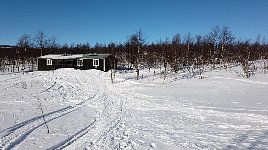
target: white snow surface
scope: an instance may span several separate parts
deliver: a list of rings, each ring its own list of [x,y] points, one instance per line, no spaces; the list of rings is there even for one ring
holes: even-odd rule
[[[238,67],[229,69],[208,71],[204,73],[205,79],[189,78],[184,71],[177,74],[169,74],[164,81],[156,68],[154,76],[154,71],[142,70],[141,74],[143,78],[135,81],[135,72],[116,72],[116,79],[113,85],[110,80],[110,72],[103,72],[96,70],[59,69],[54,71],[38,71],[26,73],[0,74],[0,149],[34,150],[39,149],[156,149],[182,150],[187,149],[268,149],[268,73],[258,73],[248,79],[238,76],[234,71],[241,69]]]

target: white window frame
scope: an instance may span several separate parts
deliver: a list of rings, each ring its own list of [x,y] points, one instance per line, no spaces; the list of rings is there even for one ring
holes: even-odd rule
[[[79,67],[83,66],[83,59],[77,59],[77,66]],[[79,63],[80,62],[82,63]]]
[[[93,59],[93,65],[94,67],[98,67],[99,65],[99,59]]]
[[[47,59],[47,65],[50,66],[52,65],[52,59]]]
[[[106,71],[105,64],[106,66],[105,62],[105,59],[103,59],[103,70]]]

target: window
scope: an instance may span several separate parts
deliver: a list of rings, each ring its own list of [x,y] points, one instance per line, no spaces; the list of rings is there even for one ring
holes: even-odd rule
[[[77,62],[77,66],[79,67],[83,66],[83,59],[78,59]]]
[[[99,67],[99,59],[93,59],[93,66],[97,67],[98,65]]]
[[[52,65],[52,59],[47,59],[47,65]]]

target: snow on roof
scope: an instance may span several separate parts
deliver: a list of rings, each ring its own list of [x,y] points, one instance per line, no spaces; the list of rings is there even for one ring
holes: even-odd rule
[[[84,56],[83,54],[83,59],[103,59],[111,55],[109,54],[85,54]]]
[[[5,45],[0,45],[0,48],[13,48],[15,46]]]
[[[70,55],[66,55],[52,54],[48,54],[50,55],[46,55],[38,57],[38,58],[51,59],[75,59],[83,57],[83,55],[81,54]]]
[[[38,57],[38,58],[45,59],[76,59],[80,58],[89,59],[102,59],[107,57],[111,55],[109,54],[76,54],[72,55],[56,54],[48,54],[50,55],[46,55]]]

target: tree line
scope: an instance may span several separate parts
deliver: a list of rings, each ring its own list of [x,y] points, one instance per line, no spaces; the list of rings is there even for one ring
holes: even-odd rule
[[[168,69],[175,73],[182,69],[188,70],[190,74],[193,73],[193,69],[198,71],[201,75],[205,65],[206,66],[212,66],[212,68],[219,64],[223,67],[228,67],[229,64],[241,64],[246,77],[250,76],[249,68],[252,61],[261,60],[267,61],[268,55],[268,44],[259,34],[254,41],[236,39],[227,26],[214,26],[210,32],[204,35],[199,35],[193,36],[189,33],[183,36],[176,34],[172,37],[157,42],[147,43],[143,34],[142,30],[140,30],[128,37],[124,43],[118,43],[112,42],[107,44],[97,43],[92,47],[89,43],[68,45],[68,44],[59,45],[54,36],[49,37],[43,32],[39,30],[33,38],[29,34],[25,34],[19,38],[16,46],[11,48],[1,48],[0,55],[1,62],[8,60],[8,62],[15,63],[15,61],[22,63],[26,61],[34,63],[36,57],[48,54],[62,54],[66,52],[70,54],[89,53],[109,53],[115,56],[118,69],[135,69],[137,73],[137,79],[140,79],[139,70],[142,66],[146,66],[148,68],[163,68],[165,76]]]

